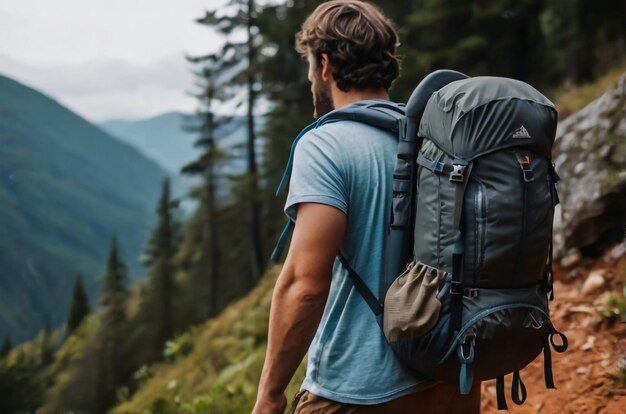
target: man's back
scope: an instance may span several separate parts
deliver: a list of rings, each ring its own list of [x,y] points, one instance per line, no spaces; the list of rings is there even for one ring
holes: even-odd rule
[[[341,251],[373,292],[378,292],[379,279],[383,269],[383,254],[390,213],[392,176],[397,147],[397,138],[385,131],[358,122],[343,121],[325,125],[306,134],[296,148],[289,195],[285,209],[290,218],[295,219],[295,205],[307,202],[326,204],[343,211],[347,216],[347,227]],[[336,259],[328,300],[317,332],[309,350],[307,377],[302,387],[316,395],[344,403],[371,404],[384,402],[418,390],[430,384],[427,380],[407,371],[393,356],[371,311],[352,283],[340,262]]]

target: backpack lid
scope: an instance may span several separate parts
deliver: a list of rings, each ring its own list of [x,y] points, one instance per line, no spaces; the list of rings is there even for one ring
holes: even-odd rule
[[[442,88],[430,97],[421,120],[418,135],[431,140],[442,150],[452,157],[469,161],[478,156],[508,147],[523,146],[551,159],[551,151],[556,132],[557,114],[554,104],[533,87],[521,81],[498,77],[474,77],[453,82]]]

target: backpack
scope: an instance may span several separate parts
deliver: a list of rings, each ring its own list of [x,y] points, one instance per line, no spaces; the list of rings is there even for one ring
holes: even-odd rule
[[[331,112],[303,130],[292,146],[292,156],[299,138],[310,129],[332,122],[348,119],[393,132],[398,138],[389,231],[384,252],[385,268],[377,294],[371,291],[340,251],[338,257],[355,286],[374,314],[393,352],[403,364],[433,379],[459,383],[460,394],[469,394],[474,380],[496,379],[497,409],[506,409],[504,375],[512,373],[511,398],[519,406],[526,400],[526,389],[518,372],[543,351],[546,388],[554,388],[550,351],[565,352],[568,339],[555,329],[550,319],[548,303],[552,298],[552,225],[554,209],[559,202],[556,187],[559,179],[550,157],[556,130],[557,114],[553,104],[528,84],[513,79],[493,77],[468,77],[458,72],[440,69],[423,79],[411,96],[405,108],[385,103],[351,105]],[[293,223],[288,222],[271,259],[278,261]],[[291,157],[277,193],[284,187],[291,168]]]

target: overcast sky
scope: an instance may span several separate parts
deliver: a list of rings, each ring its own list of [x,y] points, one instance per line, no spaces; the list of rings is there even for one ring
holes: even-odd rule
[[[184,59],[184,55],[202,55],[218,49],[221,39],[217,34],[193,21],[207,10],[223,4],[225,0],[0,0],[0,74],[6,75],[48,94],[78,113],[93,121],[100,121],[113,118],[136,119],[174,110],[191,112],[197,103],[187,93],[193,90],[193,76],[190,65]]]

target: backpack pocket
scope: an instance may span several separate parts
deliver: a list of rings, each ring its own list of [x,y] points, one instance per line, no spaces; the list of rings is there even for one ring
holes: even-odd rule
[[[405,272],[395,279],[387,291],[384,302],[383,331],[388,341],[394,341],[411,339],[421,337],[434,327],[439,319],[442,304],[438,296],[439,292],[445,281],[447,273],[419,262],[413,261],[407,268]]]

